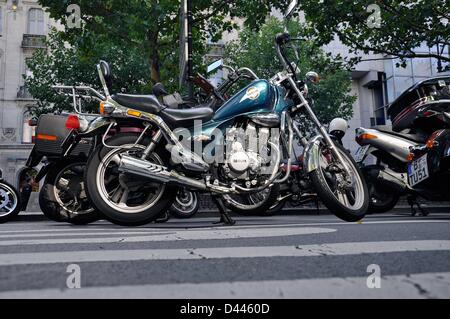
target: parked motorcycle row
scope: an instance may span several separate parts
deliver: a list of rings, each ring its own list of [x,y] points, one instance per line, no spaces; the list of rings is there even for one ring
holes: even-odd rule
[[[276,36],[277,55],[284,68],[270,79],[261,79],[248,67],[237,70],[216,62],[214,68],[228,68],[229,76],[217,89],[201,76],[193,80],[201,90],[195,101],[185,101],[177,94],[169,94],[161,84],[154,85],[152,95],[130,95],[111,92],[112,74],[108,63],[101,61],[97,67],[103,94],[90,87],[55,86],[56,90],[72,97],[76,114],[42,115],[36,125],[36,143],[28,161],[28,167],[42,166],[35,180],[45,179],[39,198],[40,207],[45,215],[54,221],[84,224],[104,218],[118,225],[135,226],[166,220],[170,214],[179,218],[191,218],[199,209],[199,194],[210,194],[220,213],[220,223],[231,225],[235,221],[227,214],[229,210],[242,215],[270,215],[281,209],[287,203],[296,206],[320,200],[333,214],[346,222],[360,221],[367,213],[390,211],[405,194],[412,206],[417,205],[421,213],[426,214],[416,200],[420,197],[430,200],[450,200],[450,191],[445,182],[450,172],[450,77],[435,78],[416,84],[389,106],[393,127],[358,128],[356,142],[361,146],[354,159],[341,143],[348,127],[346,120],[335,119],[327,127],[320,122],[308,97],[308,86],[319,82],[319,76],[311,71],[302,79],[295,63],[288,60],[287,50],[301,40],[292,38],[287,32]],[[0,181],[0,222],[15,214],[19,199],[13,188]],[[99,114],[82,113],[83,100],[96,100],[99,104]],[[244,78],[250,83],[232,96],[228,96],[230,88]],[[367,165],[369,155],[377,160],[374,165]],[[296,0],[292,2],[286,17],[295,9]],[[186,134],[180,139],[180,128]],[[16,204],[2,204],[9,201]]]

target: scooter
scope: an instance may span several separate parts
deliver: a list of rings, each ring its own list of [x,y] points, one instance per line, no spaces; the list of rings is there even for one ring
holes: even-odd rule
[[[392,128],[384,126],[378,126],[371,129],[361,128],[356,129],[356,142],[361,145],[355,156],[356,162],[363,163],[370,154],[376,158],[376,164],[361,166],[370,190],[370,196],[369,213],[382,213],[391,210],[398,202],[400,197],[406,195],[413,216],[419,212],[423,215],[429,214],[418,201],[418,197],[431,201],[450,200],[450,190],[447,185],[450,175],[450,76],[432,78],[418,83],[406,91],[388,107],[388,114],[392,120]]]

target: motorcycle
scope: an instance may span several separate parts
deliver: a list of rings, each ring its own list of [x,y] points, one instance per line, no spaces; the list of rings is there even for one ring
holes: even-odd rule
[[[0,224],[5,223],[9,221],[14,219],[19,213],[21,209],[21,203],[20,196],[17,190],[10,184],[2,179],[2,176],[0,176]]]
[[[84,184],[84,171],[87,158],[97,142],[97,136],[106,131],[107,125],[102,125],[98,119],[87,120],[86,117],[81,118],[73,114],[44,114],[37,120],[30,121],[30,126],[36,126],[36,142],[26,164],[31,169],[43,164],[35,179],[37,183],[46,178],[39,194],[39,205],[45,216],[51,220],[59,222],[67,222],[78,225],[90,223],[99,220],[101,215],[92,205],[88,199]]]
[[[269,210],[264,213],[266,216],[275,214],[282,210],[288,202],[292,207],[296,207],[307,204],[314,203],[318,206],[319,204],[319,199],[313,188],[304,177],[303,169],[304,169],[302,156],[294,156],[298,159],[292,163],[291,172],[291,176],[288,181],[281,185],[280,194],[277,201]],[[342,139],[346,133],[349,126],[347,121],[341,118],[336,118],[329,123],[328,131],[331,138],[337,143],[343,146]],[[285,163],[283,168],[286,168]],[[262,196],[258,194],[257,196]]]
[[[111,120],[111,128],[122,118],[129,118],[141,122],[144,127],[143,133],[115,136],[101,144],[91,155],[88,161],[85,178],[89,197],[109,220],[120,225],[142,225],[152,221],[172,204],[179,187],[212,194],[221,214],[221,222],[228,224],[235,223],[226,212],[226,206],[244,210],[266,210],[278,199],[279,185],[290,179],[293,157],[294,119],[303,111],[315,127],[315,136],[308,142],[304,136],[299,137],[304,147],[304,178],[309,181],[324,204],[337,216],[346,221],[354,222],[364,218],[368,203],[368,191],[361,172],[352,158],[341,145],[334,142],[315,114],[306,97],[308,85],[299,79],[297,70],[285,55],[285,46],[299,39],[291,39],[289,33],[281,33],[276,38],[277,53],[284,69],[269,80],[256,80],[228,100],[216,112],[207,107],[188,109],[171,109],[161,104],[155,96],[141,96],[118,94],[110,95],[105,76],[111,73],[105,64],[98,66],[99,73],[106,99],[102,102],[107,113],[105,119]],[[264,191],[269,193],[263,200],[253,204],[248,201],[249,195]],[[287,159],[286,171],[281,170],[282,159]],[[291,6],[287,18],[296,7]],[[222,150],[226,144],[227,151]],[[194,151],[190,150],[194,143]]]
[[[84,172],[88,156],[96,146],[98,142],[98,137],[105,133],[110,124],[94,114],[84,114],[81,109],[82,101],[89,101],[93,100],[102,101],[103,95],[89,87],[78,87],[54,86],[53,88],[63,95],[70,96],[74,99],[74,109],[76,114],[65,113],[61,114],[45,114],[38,119],[32,119],[29,124],[36,127],[36,143],[27,161],[27,167],[34,168],[42,163],[43,165],[36,177],[36,183],[45,178],[43,186],[39,194],[39,201],[40,207],[45,216],[51,220],[59,222],[67,222],[78,225],[88,224],[100,219],[101,215],[88,199],[84,184]],[[198,209],[198,200],[196,194],[181,193],[177,198],[177,205],[171,206],[171,213],[181,218],[186,218],[196,213]],[[129,122],[123,121],[112,134],[137,130],[130,127]],[[156,85],[154,91],[159,90]]]
[[[392,129],[385,126],[378,126],[371,129],[359,128],[356,132],[356,140],[361,146],[355,155],[357,162],[363,163],[370,154],[376,158],[376,163],[372,165],[361,165],[370,189],[370,196],[369,213],[382,213],[391,210],[397,203],[400,197],[406,195],[413,216],[417,213],[415,205],[423,216],[429,213],[418,203],[418,198],[423,198],[431,201],[450,200],[450,193],[448,186],[450,171],[450,76],[444,76],[429,79],[419,82],[407,90],[388,107],[388,114],[392,120]]]

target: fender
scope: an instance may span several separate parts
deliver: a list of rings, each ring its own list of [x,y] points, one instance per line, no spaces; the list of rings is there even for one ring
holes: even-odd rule
[[[305,169],[307,173],[310,173],[318,169],[320,164],[319,163],[319,157],[320,145],[323,139],[322,135],[317,135],[311,139],[305,149],[304,153],[304,157],[303,164]]]
[[[106,117],[99,117],[93,121],[89,123],[89,125],[88,129],[84,132],[80,132],[78,133],[80,137],[85,138],[91,137],[104,133],[112,122],[114,121],[114,119]]]

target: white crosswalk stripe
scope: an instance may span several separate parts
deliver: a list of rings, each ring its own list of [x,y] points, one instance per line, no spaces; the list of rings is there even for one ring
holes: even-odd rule
[[[229,259],[250,260],[261,258],[295,257],[299,260],[312,257],[361,255],[387,253],[450,252],[450,240],[419,240],[350,242],[319,244],[254,245],[250,244],[232,245],[234,240],[245,240],[297,236],[305,237],[332,234],[338,230],[331,227],[341,223],[310,223],[301,225],[262,226],[256,227],[243,226],[221,228],[187,229],[116,228],[100,227],[49,229],[9,230],[2,228],[0,232],[0,278],[7,278],[8,274],[3,272],[6,267],[33,266],[56,264],[108,263],[138,261],[154,262],[161,261],[190,261],[199,263],[199,268],[204,260],[225,260]],[[450,297],[450,272],[432,272],[418,274],[385,276],[383,282],[387,283],[381,291],[367,289],[366,277],[296,279],[292,280],[258,280],[223,282],[210,282],[190,283],[188,279],[185,283],[174,283],[129,285],[125,282],[111,287],[101,286],[84,288],[77,290],[62,290],[51,286],[40,289],[20,289],[0,287],[0,298],[94,298],[98,297],[125,298],[244,298],[252,297],[263,298],[316,298],[341,297],[350,298],[367,297],[371,298],[406,297],[410,298],[427,297],[446,298]],[[135,243],[152,243],[156,245],[178,241],[184,248],[136,248],[120,247],[120,245]],[[225,240],[230,241],[231,245],[225,246],[211,244],[211,247],[196,247],[194,241]],[[431,294],[425,295],[416,289],[410,288],[418,285],[424,287],[431,282],[440,282]],[[34,252],[11,251],[11,247],[39,247],[46,249]],[[115,245],[114,249],[108,248],[98,248],[100,244]],[[51,249],[63,245],[68,248],[63,251]]]

